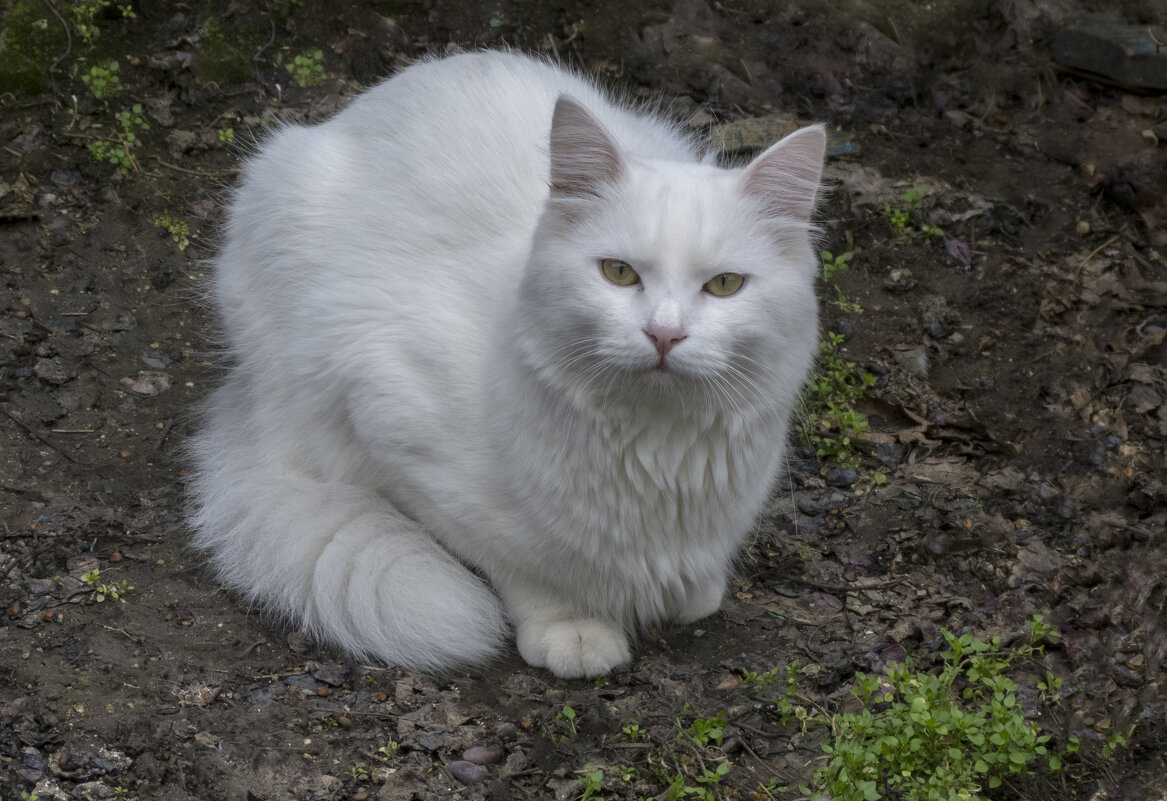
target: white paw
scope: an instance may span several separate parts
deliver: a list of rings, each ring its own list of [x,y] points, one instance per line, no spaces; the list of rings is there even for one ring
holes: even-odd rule
[[[518,650],[526,662],[537,667],[545,667],[557,676],[563,678],[590,677],[605,674],[614,667],[630,660],[630,652],[626,637],[620,628],[595,619],[572,621],[527,621],[519,625],[517,635]]]

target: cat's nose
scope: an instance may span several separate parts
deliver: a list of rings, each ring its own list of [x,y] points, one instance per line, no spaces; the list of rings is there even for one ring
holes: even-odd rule
[[[643,331],[652,342],[658,353],[662,358],[678,343],[685,339],[686,335],[681,327],[677,326],[650,323]]]

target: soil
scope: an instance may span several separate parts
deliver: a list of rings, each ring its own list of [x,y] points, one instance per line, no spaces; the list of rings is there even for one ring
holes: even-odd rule
[[[944,630],[1013,642],[1029,617],[1040,614],[1062,635],[1012,671],[1022,708],[1060,745],[1078,736],[1083,750],[1060,771],[1009,781],[986,798],[1167,798],[1167,551],[1167,198],[1167,99],[1062,71],[1049,56],[1056,32],[1081,12],[1108,11],[1150,25],[1155,1],[848,3],[569,0],[551,5],[475,0],[133,4],[134,18],[105,3],[91,44],[61,15],[69,3],[10,2],[7,25],[27,17],[50,52],[34,92],[0,95],[0,791],[4,798],[279,799],[581,798],[587,773],[604,770],[601,798],[663,797],[670,777],[726,760],[732,765],[710,798],[793,798],[823,759],[820,731],[782,722],[771,696],[743,677],[798,660],[803,695],[828,710],[846,709],[855,677],[911,655],[920,670],[936,664]],[[183,447],[199,401],[218,378],[208,316],[198,299],[241,151],[273,120],[322,119],[363,87],[424,54],[503,45],[557,56],[640,98],[667,98],[668,113],[697,129],[712,126],[741,156],[782,126],[828,120],[833,141],[821,245],[854,256],[835,286],[822,286],[824,329],[842,335],[840,355],[878,378],[859,407],[870,427],[857,436],[858,470],[821,458],[802,439],[719,615],[695,625],[646,632],[632,664],[599,681],[564,681],[525,666],[515,654],[467,674],[431,676],[353,662],[243,607],[188,549],[183,517]],[[143,106],[125,174],[88,147],[116,137],[115,112]],[[697,749],[679,730],[725,711],[724,741]],[[324,80],[301,88],[284,65],[320,48]],[[100,100],[80,76],[116,60],[120,90]],[[1052,704],[1037,691],[1047,669],[1064,682]]]

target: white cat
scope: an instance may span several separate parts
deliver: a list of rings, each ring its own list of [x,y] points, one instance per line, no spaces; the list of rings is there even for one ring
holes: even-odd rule
[[[482,662],[498,650],[512,624],[523,659],[563,677],[598,675],[630,659],[628,636],[654,621],[694,621],[718,610],[734,558],[783,465],[788,422],[816,344],[816,308],[809,220],[821,176],[825,134],[818,125],[796,132],[741,169],[718,169],[667,121],[617,106],[586,80],[546,63],[511,53],[487,52],[419,63],[364,94],[324,125],[282,128],[246,165],[215,266],[213,294],[233,363],[194,443],[193,528],[221,576],[251,600],[356,655],[423,670]]]

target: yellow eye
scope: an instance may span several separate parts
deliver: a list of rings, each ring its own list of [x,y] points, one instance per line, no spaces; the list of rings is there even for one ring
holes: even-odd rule
[[[735,273],[723,273],[716,276],[704,285],[703,289],[710,294],[717,297],[727,297],[735,294],[742,288],[745,282],[745,276]]]
[[[617,259],[603,259],[600,264],[604,276],[615,285],[622,286],[632,286],[640,283],[640,277],[628,263]]]

